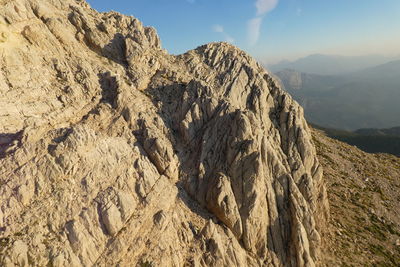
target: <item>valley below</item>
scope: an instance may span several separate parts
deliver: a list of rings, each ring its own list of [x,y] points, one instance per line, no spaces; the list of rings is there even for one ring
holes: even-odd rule
[[[400,98],[400,60],[394,60],[384,64],[355,71],[339,74],[320,74],[308,73],[293,69],[283,69],[275,72],[275,75],[280,79],[285,90],[291,94],[302,106],[305,110],[305,115],[307,120],[312,123],[322,127],[350,131],[366,128],[375,128],[380,129],[387,128],[398,127],[400,123],[399,119],[400,109],[398,102]],[[346,63],[342,62],[343,68]],[[329,65],[327,61],[325,64]]]

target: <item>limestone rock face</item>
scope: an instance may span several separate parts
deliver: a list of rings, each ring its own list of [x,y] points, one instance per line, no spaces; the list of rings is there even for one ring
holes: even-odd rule
[[[96,13],[84,1],[62,0],[0,0],[0,266],[127,266],[148,264],[154,266],[314,266],[319,264],[320,235],[327,217],[327,205],[322,173],[301,107],[277,86],[276,82],[261,66],[245,53],[226,43],[208,44],[179,56],[168,55],[161,47],[160,41],[154,29],[143,26],[137,19],[116,13]]]

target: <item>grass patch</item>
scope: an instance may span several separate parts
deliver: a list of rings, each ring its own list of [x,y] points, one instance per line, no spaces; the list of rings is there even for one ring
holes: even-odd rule
[[[139,264],[140,267],[153,267],[153,263],[147,260],[141,260]]]
[[[383,262],[381,262],[373,266],[397,266],[400,261],[400,257],[397,255],[393,255],[389,252],[382,246],[378,244],[371,244],[370,248],[371,253],[378,255],[384,258],[386,260]]]

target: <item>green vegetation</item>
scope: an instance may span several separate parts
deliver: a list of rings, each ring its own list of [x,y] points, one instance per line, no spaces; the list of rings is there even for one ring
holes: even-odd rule
[[[400,157],[400,134],[396,135],[392,134],[393,130],[398,128],[396,128],[379,130],[375,129],[370,129],[360,130],[353,132],[335,129],[325,128],[315,125],[311,125],[315,128],[322,130],[330,137],[346,143],[357,147],[362,150],[369,153],[386,153],[395,155]],[[389,132],[391,134],[385,134],[385,132]]]
[[[0,255],[2,255],[2,252],[10,245],[11,239],[7,237],[2,237],[4,238],[0,238]]]
[[[144,260],[142,260],[139,265],[141,266],[139,267],[153,267],[153,265],[150,261]]]
[[[386,262],[381,262],[378,264],[373,265],[375,266],[399,266],[397,265],[400,261],[400,259],[391,253],[386,249],[382,246],[377,244],[371,244],[370,247],[370,252],[376,255],[379,255],[386,259],[387,259],[391,262],[390,263]]]
[[[375,135],[370,136],[356,135],[352,136],[340,135],[331,135],[327,134],[331,137],[346,143],[356,146],[360,149],[366,152],[373,153],[387,153],[395,155],[400,157],[400,136],[373,136]]]

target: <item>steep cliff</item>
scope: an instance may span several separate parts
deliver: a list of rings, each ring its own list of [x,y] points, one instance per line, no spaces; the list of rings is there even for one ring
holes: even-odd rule
[[[150,266],[315,266],[320,260],[321,233],[328,215],[327,197],[320,166],[301,107],[279,88],[271,76],[247,54],[226,43],[208,44],[176,57],[161,49],[160,41],[154,29],[145,27],[136,19],[113,12],[99,13],[91,9],[84,1],[62,0],[1,0],[0,17],[0,265],[5,266]]]

